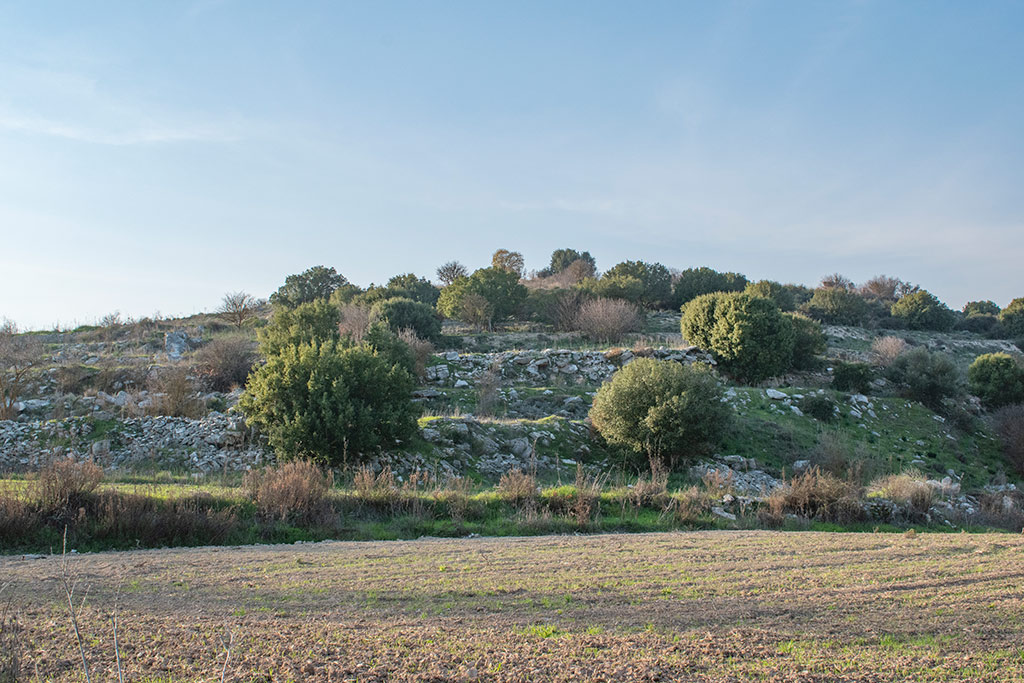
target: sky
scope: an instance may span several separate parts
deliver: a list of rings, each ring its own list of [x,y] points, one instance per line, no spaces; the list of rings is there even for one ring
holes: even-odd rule
[[[591,251],[600,270],[632,258],[682,269],[699,265],[809,286],[836,271],[858,282],[883,273],[921,285],[957,309],[969,300],[992,299],[1002,306],[1024,292],[1024,6],[1021,2],[902,1],[810,2],[568,2],[272,2],[219,0],[91,3],[30,1],[0,3],[0,316],[36,329],[90,323],[117,310],[124,318],[214,310],[224,293],[242,290],[265,298],[290,274],[323,263],[363,286],[406,271],[429,277],[448,259],[484,268],[497,248],[521,251],[529,269],[541,269],[558,247]]]

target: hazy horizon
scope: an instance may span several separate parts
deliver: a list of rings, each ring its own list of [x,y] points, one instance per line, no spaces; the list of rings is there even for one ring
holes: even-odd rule
[[[188,314],[214,309],[225,292],[241,290],[265,298],[290,274],[323,263],[363,286],[407,271],[433,279],[436,267],[451,259],[484,268],[497,248],[521,251],[529,269],[542,269],[555,248],[590,250],[602,271],[626,259],[742,272],[750,278],[813,284],[837,271],[859,283],[881,273],[919,284],[955,308],[977,298],[1003,305],[1024,294],[1024,172],[1024,43],[1024,4],[1010,2],[654,3],[629,7],[616,3],[416,4],[267,3],[202,0],[155,4],[13,3],[0,7],[0,246],[0,265],[8,284],[0,290],[0,316],[34,329],[90,323],[115,310],[127,317]]]

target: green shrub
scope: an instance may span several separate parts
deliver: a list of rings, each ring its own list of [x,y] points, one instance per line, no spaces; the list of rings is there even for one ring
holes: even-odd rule
[[[711,352],[726,370],[745,381],[756,382],[783,373],[792,366],[795,340],[794,323],[782,314],[772,300],[746,294],[730,293],[703,295],[691,301],[682,315],[681,328],[683,337],[691,343]]]
[[[801,308],[807,315],[826,324],[849,325],[853,326],[866,324],[869,312],[868,303],[858,294],[843,288],[831,287],[822,287],[814,290],[813,297]]]
[[[1007,336],[1013,338],[1024,337],[1024,297],[1014,299],[1005,309],[1000,312],[999,317],[1000,321],[1005,329]]]
[[[300,305],[293,309],[281,307],[276,309],[270,323],[259,331],[258,337],[260,351],[265,355],[272,355],[287,347],[335,340],[339,338],[340,311],[337,307],[322,299]]]
[[[826,396],[818,394],[806,395],[799,403],[799,408],[803,413],[821,421],[831,421],[835,416],[835,411],[836,405],[831,399]]]
[[[672,307],[682,307],[692,300],[703,295],[719,292],[742,292],[748,284],[747,278],[743,274],[729,272],[723,273],[707,267],[698,267],[685,270],[678,274],[674,281],[672,295]]]
[[[315,266],[299,274],[288,275],[284,284],[269,298],[272,304],[288,307],[294,307],[320,299],[329,299],[334,291],[348,283],[346,279],[335,271],[334,267]]]
[[[1024,403],[1024,365],[1021,360],[1006,353],[989,353],[977,357],[970,366],[967,373],[970,390],[974,395],[978,396],[987,408],[994,409],[1010,404]]]
[[[642,289],[637,303],[646,308],[654,308],[667,306],[670,301],[672,289],[672,280],[671,275],[666,267],[659,263],[649,263],[641,261],[625,261],[614,266],[605,273],[601,279],[634,278],[641,282]],[[603,297],[609,294],[598,294]]]
[[[794,342],[792,360],[792,367],[801,370],[813,369],[819,365],[819,356],[825,353],[827,346],[825,336],[819,323],[799,313],[784,313],[785,317],[789,319],[792,325],[794,336]]]
[[[744,291],[749,294],[773,300],[782,311],[793,311],[795,307],[795,300],[793,291],[782,284],[778,282],[769,280],[762,280],[755,283],[749,283],[746,287]]]
[[[640,306],[644,295],[644,283],[639,278],[627,275],[615,275],[611,276],[605,275],[599,279],[593,278],[586,278],[578,284],[578,289],[589,298],[621,299]]]
[[[833,367],[832,384],[833,388],[839,391],[848,392],[867,393],[870,389],[874,374],[872,367],[868,364],[862,363],[855,363],[837,362]]]
[[[998,316],[992,314],[978,313],[966,317],[958,321],[955,326],[956,330],[971,332],[976,334],[988,336],[992,338],[998,338],[1004,331],[999,321]]]
[[[964,316],[969,317],[980,315],[994,316],[998,316],[1000,312],[999,306],[990,300],[972,301],[967,303],[963,308],[963,312]]]
[[[369,325],[362,338],[362,344],[378,355],[386,359],[390,364],[402,367],[415,376],[417,364],[416,356],[410,345],[383,323],[376,322]]]
[[[441,335],[441,322],[433,306],[406,298],[392,298],[375,303],[370,312],[370,321],[382,321],[394,332],[398,332],[404,329],[412,329],[420,339],[435,340]]]
[[[673,362],[639,358],[629,363],[600,388],[595,397],[590,413],[593,425],[609,443],[625,447],[634,453],[645,455],[653,463],[662,461],[672,468],[683,459],[697,454],[720,440],[731,419],[732,410],[722,399],[722,389],[710,370],[702,366],[685,366]]]
[[[947,306],[926,290],[919,290],[902,297],[891,306],[891,313],[893,317],[904,322],[908,328],[916,330],[924,330],[947,331],[951,330],[956,321],[956,316]]]
[[[589,271],[591,277],[596,271],[596,262],[594,258],[588,251],[580,252],[573,249],[557,249],[552,253],[549,267],[537,273],[539,277],[549,277],[564,272],[573,264],[581,261],[585,265],[581,270]]]
[[[446,317],[476,324],[484,321],[489,326],[495,321],[502,320],[517,313],[525,303],[528,293],[526,287],[519,283],[519,275],[500,268],[488,268],[475,271],[471,276],[457,279],[442,290],[437,303],[438,310]],[[467,299],[483,301],[483,305],[467,306]],[[479,320],[480,316],[470,313],[479,310],[486,320]]]
[[[902,387],[906,396],[936,410],[941,407],[943,399],[957,395],[961,388],[961,378],[960,373],[953,361],[945,354],[937,352],[930,352],[924,348],[918,347],[905,352],[895,359],[888,369],[888,377]]]
[[[371,286],[365,291],[356,293],[349,300],[363,306],[372,306],[376,303],[395,298],[409,299],[431,307],[435,306],[439,297],[440,291],[435,285],[425,278],[419,278],[415,274],[410,273],[391,277],[385,286]]]
[[[358,456],[393,446],[397,440],[408,439],[415,431],[418,410],[411,400],[413,380],[407,369],[365,346],[347,346],[345,341],[332,340],[288,346],[267,358],[267,362],[252,374],[240,404],[250,421],[260,427],[281,459],[307,458],[321,463],[336,464],[354,461]]]

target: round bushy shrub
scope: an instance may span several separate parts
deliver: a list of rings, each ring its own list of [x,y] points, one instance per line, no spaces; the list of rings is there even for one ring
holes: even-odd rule
[[[867,393],[870,389],[874,374],[872,367],[864,363],[855,363],[837,362],[833,368],[832,385],[835,390],[847,392]]]
[[[282,307],[277,308],[269,324],[260,330],[258,335],[260,352],[267,356],[272,355],[289,346],[336,340],[341,336],[338,327],[341,320],[341,314],[338,307],[321,298],[298,306],[294,309]]]
[[[441,334],[441,322],[433,306],[406,298],[391,298],[379,302],[373,305],[370,314],[370,320],[384,322],[390,329],[396,333],[404,329],[412,329],[419,338],[427,340],[436,340]]]
[[[526,287],[519,283],[519,275],[500,268],[487,268],[478,270],[468,277],[458,278],[442,290],[437,302],[437,309],[447,318],[461,319],[466,322],[479,323],[479,319],[467,320],[469,310],[480,310],[481,306],[466,306],[467,299],[482,301],[487,324],[504,319],[518,312],[526,300],[528,293]]]
[[[811,394],[804,397],[799,404],[799,408],[803,413],[821,421],[831,421],[836,415],[835,409],[836,405],[831,399],[824,395],[816,394]]]
[[[994,338],[998,338],[1003,331],[998,316],[990,314],[978,313],[963,318],[956,323],[955,330],[965,331]]]
[[[593,425],[609,443],[625,447],[634,453],[647,456],[652,463],[661,462],[673,467],[683,459],[700,453],[720,440],[731,419],[732,408],[724,402],[721,386],[709,369],[703,366],[685,366],[675,362],[638,358],[613,375],[597,392],[590,413]]]
[[[782,284],[778,282],[769,280],[762,280],[757,282],[748,284],[744,291],[749,294],[773,300],[779,307],[781,311],[793,311],[795,307],[795,300],[793,291]]]
[[[729,272],[723,273],[707,267],[685,269],[675,277],[672,292],[672,307],[681,307],[699,296],[719,292],[742,292],[749,282],[743,274]]]
[[[815,290],[813,296],[802,308],[803,312],[815,319],[827,324],[858,326],[866,324],[869,313],[869,307],[865,299],[858,294],[843,288],[831,287],[822,287]]]
[[[964,305],[963,312],[964,316],[969,317],[980,315],[998,316],[1000,312],[999,306],[990,300],[972,301]]]
[[[825,336],[819,323],[799,313],[784,313],[792,325],[794,336],[794,342],[792,358],[792,367],[799,370],[807,370],[815,368],[819,363],[819,356],[825,353],[827,346]]]
[[[1013,338],[1024,337],[1024,297],[1014,299],[1005,309],[1000,312],[999,317],[1008,337]]]
[[[924,348],[918,347],[905,352],[895,359],[888,369],[888,378],[903,387],[905,395],[933,409],[941,408],[943,399],[954,396],[960,392],[961,386],[960,372],[952,360],[945,354],[937,352],[930,352]]]
[[[949,308],[936,297],[925,290],[919,290],[902,297],[891,306],[891,313],[893,317],[904,322],[909,329],[922,330],[947,331],[951,330],[956,321],[956,316]]]
[[[413,379],[407,370],[365,346],[346,346],[344,341],[332,340],[288,346],[269,356],[265,365],[253,372],[239,405],[252,423],[260,427],[281,459],[305,458],[333,465],[356,461],[362,455],[393,446],[397,440],[407,439],[415,432],[418,409],[412,402]]]
[[[989,353],[977,357],[968,368],[968,382],[971,393],[979,397],[987,408],[994,409],[1007,405],[1024,402],[1024,362],[1006,353]]]

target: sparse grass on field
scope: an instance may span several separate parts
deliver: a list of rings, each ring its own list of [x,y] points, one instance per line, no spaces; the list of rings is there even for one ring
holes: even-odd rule
[[[451,540],[157,551],[77,556],[70,563],[90,597],[79,618],[94,676],[107,681],[115,676],[108,617],[122,568],[127,568],[118,603],[121,652],[128,680],[198,681],[218,678],[225,658],[221,640],[228,628],[235,635],[228,680],[385,680],[588,681],[691,680],[708,682],[746,680],[805,681],[1006,681],[1024,678],[1023,619],[1024,542],[1019,536],[702,532],[687,534]],[[80,681],[80,664],[66,615],[51,580],[56,567],[45,560],[0,559],[24,631],[22,660],[48,681]]]

